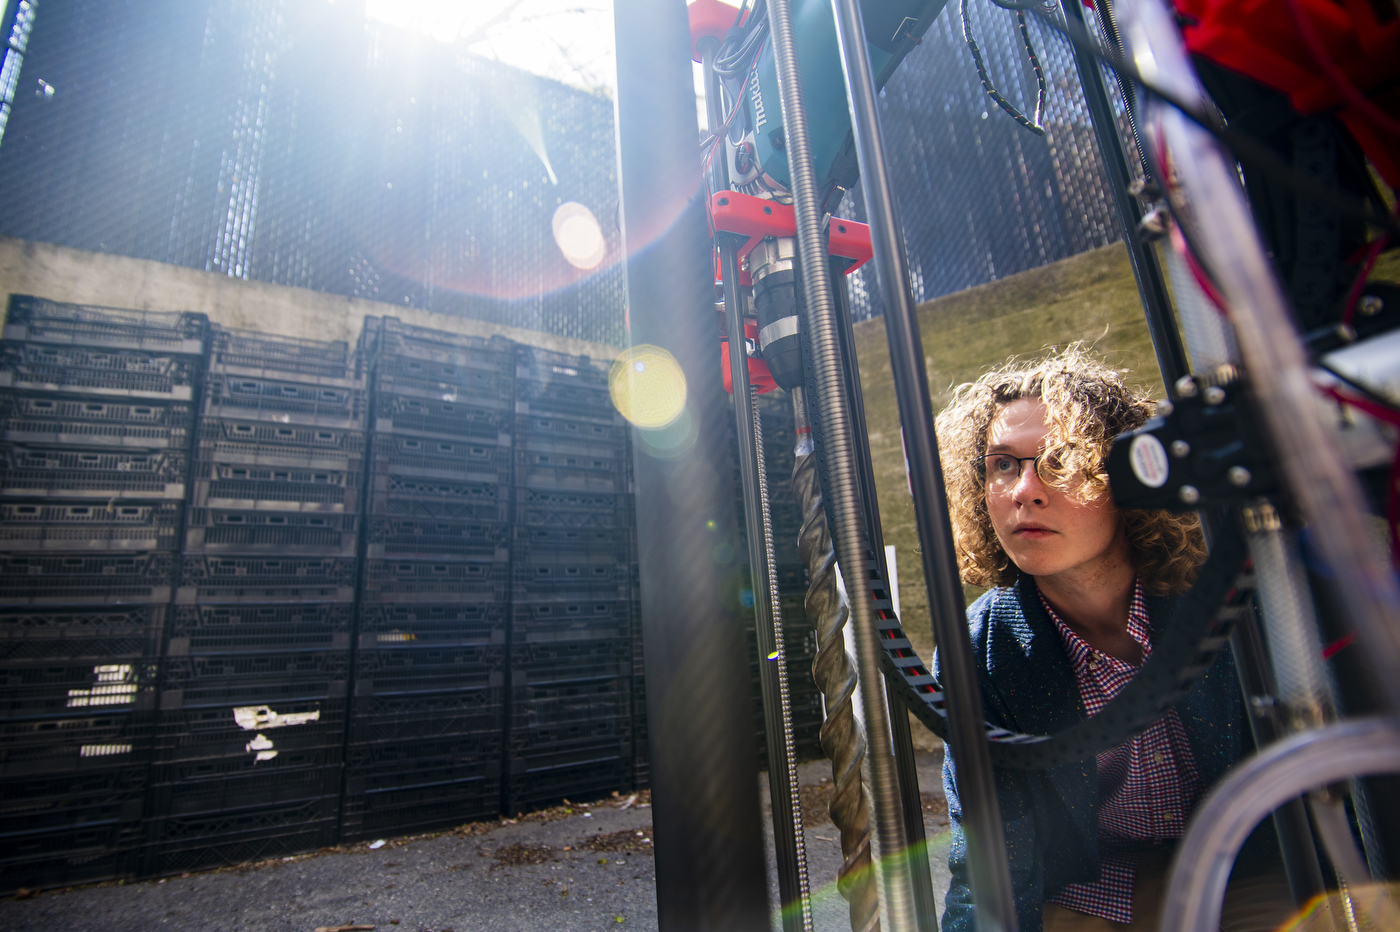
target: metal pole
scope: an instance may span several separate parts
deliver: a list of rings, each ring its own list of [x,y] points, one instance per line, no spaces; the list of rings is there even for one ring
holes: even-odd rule
[[[865,201],[873,243],[899,411],[909,463],[935,639],[940,648],[945,692],[950,713],[949,738],[957,763],[958,792],[964,809],[970,883],[981,932],[1010,932],[1017,927],[1014,897],[989,751],[984,733],[982,704],[955,557],[920,334],[911,295],[906,255],[885,161],[877,101],[858,0],[833,0]]]
[[[782,115],[792,179],[807,328],[815,362],[815,379],[824,439],[838,559],[848,593],[859,593],[867,587],[870,567],[863,513],[853,467],[854,454],[840,354],[835,307],[821,228],[822,221],[789,1],[769,0],[769,12]],[[888,707],[877,684],[881,682],[880,649],[872,604],[868,598],[854,598],[852,608],[860,677],[868,743],[867,762],[875,808],[881,872],[884,881],[883,926],[890,932],[912,932],[916,927],[913,895],[910,886],[902,808],[892,750]]]
[[[1129,193],[1128,186],[1132,179],[1100,66],[1075,44],[1073,50],[1077,69],[1111,191],[1112,197],[1144,309],[1157,360],[1167,386],[1172,386],[1182,376],[1191,371],[1175,320],[1164,277],[1153,246],[1139,239],[1137,228],[1143,214],[1139,201]],[[1080,3],[1067,1],[1062,5],[1068,17],[1087,29]]]
[[[936,905],[928,856],[921,794],[907,708],[892,689],[885,691],[890,709],[891,735],[902,803],[912,885],[920,929],[931,932],[938,928]],[[854,437],[868,437],[858,363],[850,314],[849,296],[844,269],[849,264],[847,260],[832,258],[833,293],[837,299],[839,330],[850,405],[849,411]],[[872,565],[889,586],[890,571],[887,565],[873,464],[868,443],[856,444],[856,471],[865,512]]]
[[[629,335],[632,343],[657,345],[673,355],[685,377],[686,407],[696,429],[695,453],[685,460],[652,457],[641,443],[634,444],[635,489],[656,852],[657,921],[662,932],[769,932],[769,915],[746,654],[736,592],[724,592],[733,568],[716,557],[737,544],[733,488],[726,459],[729,414],[718,365],[713,299],[713,260],[699,182],[688,20],[683,0],[615,0],[618,75],[616,111],[627,266]]]

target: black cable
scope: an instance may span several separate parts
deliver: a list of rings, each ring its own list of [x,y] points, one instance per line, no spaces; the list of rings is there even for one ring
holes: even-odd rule
[[[1394,400],[1379,393],[1374,389],[1346,374],[1322,360],[1315,360],[1314,365],[1336,378],[1340,381],[1363,395],[1371,402],[1385,409],[1400,418],[1400,405],[1396,404]]]
[[[1047,87],[1042,68],[1032,46],[1024,13],[1020,7],[1014,7],[1019,28],[1028,56],[1037,80],[1037,99],[1034,119],[1029,119],[997,90],[987,73],[980,49],[973,35],[968,10],[968,0],[961,0],[961,15],[965,41],[972,55],[978,76],[985,91],[994,102],[1021,125],[1036,135],[1044,137],[1045,133],[1041,120],[1047,93]],[[999,6],[1003,5],[991,0]]]
[[[1400,235],[1400,225],[1386,213],[1366,209],[1370,202],[1353,198],[1343,191],[1299,171],[1280,157],[1271,149],[1251,136],[1227,125],[1220,125],[1208,114],[1144,79],[1140,72],[1123,56],[1103,47],[1077,23],[1062,22],[1037,9],[1036,16],[1081,49],[1132,80],[1144,90],[1180,112],[1188,119],[1206,131],[1248,167],[1255,168],[1291,190],[1309,195],[1335,215],[1358,219],[1384,230],[1394,236]]]

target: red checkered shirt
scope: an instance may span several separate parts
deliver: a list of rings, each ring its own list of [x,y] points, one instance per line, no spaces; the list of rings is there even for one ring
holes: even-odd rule
[[[1098,882],[1067,885],[1048,900],[1066,908],[1121,923],[1132,923],[1133,893],[1138,856],[1143,848],[1177,839],[1202,789],[1193,754],[1178,714],[1173,709],[1139,735],[1114,748],[1096,755],[1100,806],[1099,839],[1102,870]],[[1082,702],[1088,715],[1094,716],[1131,681],[1141,668],[1096,650],[1069,628],[1042,596],[1042,602],[1058,630],[1074,670]],[[1136,584],[1128,615],[1128,633],[1141,647],[1144,662],[1152,655],[1151,628],[1140,579]]]

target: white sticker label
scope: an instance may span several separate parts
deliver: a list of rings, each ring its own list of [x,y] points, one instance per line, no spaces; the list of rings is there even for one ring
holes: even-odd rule
[[[1132,441],[1129,452],[1131,467],[1136,478],[1144,485],[1150,488],[1161,488],[1168,480],[1170,467],[1167,453],[1162,443],[1152,434],[1141,434]]]

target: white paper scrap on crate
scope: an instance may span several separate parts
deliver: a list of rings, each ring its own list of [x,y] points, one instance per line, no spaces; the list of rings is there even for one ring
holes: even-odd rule
[[[889,577],[887,581],[891,600],[896,617],[900,616],[900,606],[899,583],[897,568],[897,553],[895,545],[885,545],[887,573]]]

